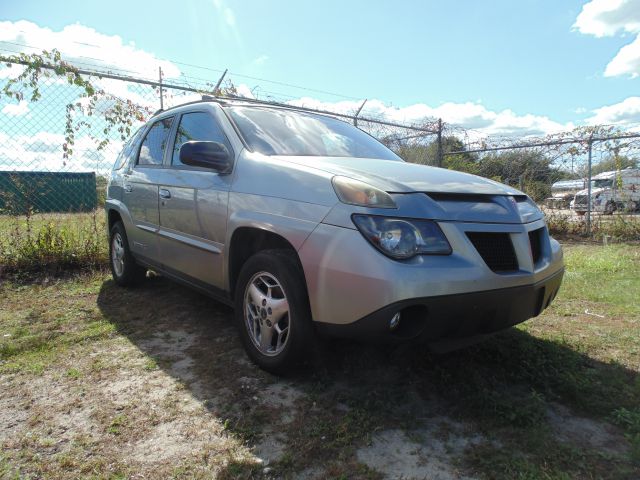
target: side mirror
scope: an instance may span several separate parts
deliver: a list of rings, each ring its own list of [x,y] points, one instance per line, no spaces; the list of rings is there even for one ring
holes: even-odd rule
[[[186,165],[207,168],[214,170],[222,174],[231,172],[232,162],[231,156],[226,146],[220,143],[211,141],[188,141],[180,146],[179,157],[181,162]]]

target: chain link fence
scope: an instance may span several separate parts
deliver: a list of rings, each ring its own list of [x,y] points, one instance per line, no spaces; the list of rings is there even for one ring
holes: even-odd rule
[[[52,263],[59,265],[101,263],[106,255],[103,206],[108,173],[123,144],[156,110],[200,99],[204,93],[230,98],[240,95],[234,84],[223,77],[216,82],[196,87],[128,77],[76,69],[62,70],[55,66],[39,65],[37,83],[32,77],[18,78],[31,67],[13,63],[0,79],[0,269],[29,263],[35,268]],[[576,233],[595,233],[606,230],[594,224],[594,219],[608,217],[598,223],[615,223],[612,219],[623,218],[633,227],[621,237],[639,238],[635,212],[640,202],[613,198],[614,209],[605,211],[598,196],[605,182],[596,173],[610,172],[609,189],[621,192],[626,181],[620,175],[624,167],[637,165],[639,140],[633,133],[603,129],[587,129],[542,139],[484,138],[436,119],[426,118],[411,124],[367,113],[366,102],[353,109],[353,102],[337,103],[332,111],[322,110],[299,99],[277,102],[272,96],[253,95],[252,101],[300,107],[330,115],[354,124],[378,139],[408,161],[460,170],[485,176],[518,187],[546,206],[554,228]],[[593,192],[585,215],[571,204],[581,190],[588,189],[590,184]]]
[[[463,149],[448,151],[445,157],[460,159],[472,156],[478,169],[475,173],[509,184],[526,192],[540,204],[545,212],[551,229],[558,233],[579,234],[594,237],[640,240],[640,133],[609,126],[593,126],[538,138],[517,139],[511,138],[479,138],[466,141]]]

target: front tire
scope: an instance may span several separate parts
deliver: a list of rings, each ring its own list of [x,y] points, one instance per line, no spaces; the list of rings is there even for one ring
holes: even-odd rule
[[[617,210],[617,206],[615,202],[612,200],[611,200],[605,205],[604,212],[607,215],[613,215],[613,213]]]
[[[313,329],[304,275],[294,253],[287,250],[267,250],[254,255],[242,266],[235,291],[235,310],[236,320],[244,347],[251,360],[261,368],[272,373],[281,374],[294,369],[299,365],[313,338]]]
[[[138,284],[146,277],[146,269],[137,264],[131,253],[125,229],[123,223],[118,220],[113,226],[110,232],[110,265],[113,278],[118,285],[125,287],[133,286]]]

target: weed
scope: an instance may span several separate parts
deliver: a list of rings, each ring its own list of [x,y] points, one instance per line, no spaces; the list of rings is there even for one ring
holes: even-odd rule
[[[127,416],[123,414],[117,414],[111,421],[107,429],[107,432],[114,435],[120,435],[122,428],[127,425],[128,421]]]
[[[80,370],[79,370],[75,368],[70,368],[72,369],[67,370],[66,374],[68,378],[76,379],[80,378],[82,374],[81,374]]]

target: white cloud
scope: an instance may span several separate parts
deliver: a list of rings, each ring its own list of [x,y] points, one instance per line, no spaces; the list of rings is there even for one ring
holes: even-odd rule
[[[581,33],[593,35],[597,37],[612,36],[620,32],[625,32],[636,33],[640,32],[640,2],[637,0],[594,0],[584,5],[580,14],[579,14],[573,27]]]
[[[434,119],[441,118],[447,124],[473,130],[479,135],[521,136],[544,135],[572,129],[574,125],[570,123],[562,124],[554,121],[545,116],[541,116],[529,114],[521,115],[517,114],[511,110],[495,111],[489,110],[483,104],[473,102],[457,103],[450,102],[434,107],[421,103],[403,107],[387,106],[379,100],[368,100],[360,116],[386,120],[395,123],[407,123],[419,125]],[[307,97],[287,102],[294,105],[346,114],[354,114],[362,103],[358,101],[324,102]]]
[[[97,150],[95,140],[85,135],[75,139],[73,156],[67,159],[63,159],[63,151],[64,135],[43,131],[38,132],[33,135],[9,135],[0,131],[0,170],[42,171],[69,172],[93,171],[103,174],[108,171],[122,146],[122,141],[112,141],[106,149],[101,151]]]
[[[615,76],[628,75],[634,78],[640,75],[640,0],[594,0],[584,5],[577,18],[573,28],[581,33],[592,35],[598,38],[628,33],[637,34],[635,40],[621,48],[612,60],[608,64],[605,69],[604,75],[610,77]]]
[[[56,48],[62,53],[63,59],[84,68],[106,70],[113,70],[117,73],[142,76],[154,79],[158,77],[158,67],[162,67],[164,78],[176,78],[180,76],[180,69],[169,61],[159,59],[154,55],[141,49],[137,49],[133,43],[125,43],[119,35],[106,35],[98,32],[94,29],[80,24],[67,25],[61,30],[55,31],[45,27],[41,27],[29,21],[22,20],[16,22],[6,21],[0,22],[0,46],[11,51],[18,51],[26,53],[39,53],[44,49],[49,50]]]
[[[12,116],[21,116],[25,115],[29,112],[29,108],[27,100],[21,100],[16,104],[8,104],[4,106],[0,112],[7,115]]]
[[[0,65],[0,80],[7,79],[15,79],[24,72],[25,68],[21,65],[15,65],[15,64],[8,66],[2,62]]]
[[[255,96],[250,88],[245,84],[241,84],[236,86],[236,88],[238,95],[239,96],[251,99],[255,99]]]
[[[611,77],[614,76],[628,75],[632,78],[638,77],[640,74],[640,34],[633,42],[622,47],[614,58],[610,61],[605,70],[605,76]]]
[[[602,107],[594,110],[594,115],[587,119],[587,123],[593,125],[612,125],[627,126],[640,124],[640,97],[629,97],[618,103]]]

